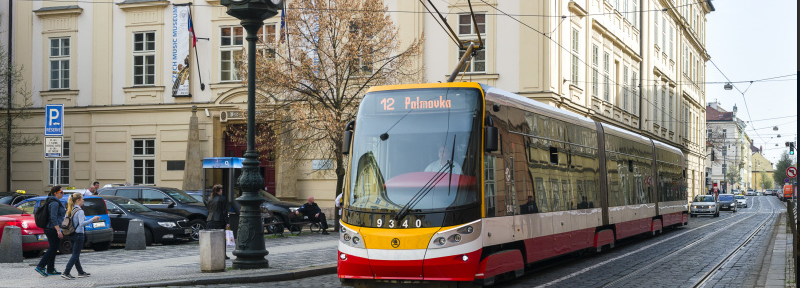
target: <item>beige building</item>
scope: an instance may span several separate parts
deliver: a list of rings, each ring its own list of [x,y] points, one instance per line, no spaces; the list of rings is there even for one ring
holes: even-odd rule
[[[14,1],[13,46],[15,63],[26,67],[24,78],[33,98],[33,118],[21,124],[19,132],[42,136],[45,104],[65,104],[64,141],[68,157],[44,160],[43,145],[22,148],[12,155],[12,188],[43,192],[55,184],[83,187],[92,181],[181,187],[191,105],[199,107],[200,144],[204,157],[240,156],[244,149],[225,135],[230,126],[245,124],[238,110],[244,108],[245,90],[237,76],[231,60],[242,52],[242,29],[216,0],[155,1],[151,0],[126,0],[114,4],[79,1]],[[580,0],[566,1],[488,0],[472,2],[485,50],[479,51],[459,81],[479,81],[648,136],[682,149],[687,158],[690,198],[702,190],[705,119],[705,62],[710,58],[705,46],[705,15],[715,10],[711,2],[622,0]],[[425,65],[427,82],[444,81],[457,62],[460,52],[419,1],[385,0],[404,44],[425,33],[426,44],[417,65]],[[269,190],[284,199],[302,199],[312,194],[330,207],[336,178],[326,165],[315,165],[326,159],[304,159],[300,171],[288,169],[286,163],[267,161],[261,162]],[[173,8],[189,2],[198,43],[186,62],[191,66],[189,97],[172,97],[172,74]],[[433,1],[462,40],[477,40],[466,1]],[[268,20],[262,35],[268,46],[278,42],[279,17]],[[9,180],[0,175],[0,186]],[[3,7],[0,14],[7,15],[8,7]]]
[[[774,171],[773,164],[760,153],[758,151],[752,155],[752,177],[753,189],[758,191],[762,191],[767,188],[762,185],[762,176],[769,182],[773,183],[773,188],[777,187],[774,183],[773,175]]]

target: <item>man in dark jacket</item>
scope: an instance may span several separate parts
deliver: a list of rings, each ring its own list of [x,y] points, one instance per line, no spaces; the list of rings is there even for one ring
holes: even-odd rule
[[[315,222],[319,222],[322,230],[322,234],[328,235],[327,228],[328,228],[326,219],[324,214],[316,203],[314,203],[314,197],[309,195],[308,199],[308,203],[303,204],[297,211],[296,209],[296,214],[302,213],[307,216],[308,216],[311,221]]]
[[[36,271],[43,276],[60,275],[61,273],[55,270],[54,264],[57,251],[59,247],[60,239],[64,237],[62,233],[60,225],[63,221],[66,214],[66,210],[60,200],[63,196],[63,192],[61,186],[54,186],[45,201],[46,205],[39,208],[40,209],[49,209],[49,217],[48,224],[43,228],[44,234],[48,237],[49,247],[38,264],[35,268]]]

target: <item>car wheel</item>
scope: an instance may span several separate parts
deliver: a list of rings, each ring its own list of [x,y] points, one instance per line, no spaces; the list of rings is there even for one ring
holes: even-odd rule
[[[28,258],[35,258],[40,256],[42,251],[43,250],[36,250],[32,251],[23,251],[23,257]]]
[[[150,229],[146,228],[144,229],[145,235],[145,240],[146,246],[151,246],[154,242],[153,235]]]
[[[195,219],[190,221],[189,224],[192,229],[192,234],[191,232],[190,238],[195,241],[199,241],[199,232],[205,228],[206,224],[206,222],[199,219]]]
[[[63,237],[65,238],[61,240],[59,246],[59,252],[62,254],[71,254],[72,252],[72,244],[68,237]]]
[[[719,211],[717,211],[714,215],[713,217],[719,217]]]
[[[111,244],[111,240],[106,242],[92,243],[91,246],[94,251],[104,251],[109,249]]]
[[[284,228],[283,229],[283,224],[271,224],[269,223],[275,223],[282,222],[277,218],[280,216],[275,216],[277,217],[272,217],[265,221],[268,225],[269,224],[266,228],[267,228],[267,232],[270,234],[280,234],[283,232]]]

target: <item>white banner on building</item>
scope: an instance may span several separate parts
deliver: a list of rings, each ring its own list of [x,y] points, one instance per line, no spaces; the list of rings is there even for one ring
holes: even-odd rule
[[[189,93],[189,78],[190,72],[189,65],[190,61],[189,56],[192,36],[189,29],[189,13],[190,6],[173,6],[172,48],[171,61],[172,80],[173,84],[172,89],[172,93],[173,97],[191,96]]]

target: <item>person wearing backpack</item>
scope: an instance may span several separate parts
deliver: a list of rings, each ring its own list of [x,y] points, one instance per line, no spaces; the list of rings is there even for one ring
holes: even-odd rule
[[[60,240],[63,236],[60,225],[63,221],[66,211],[59,199],[63,196],[63,192],[61,186],[53,186],[44,205],[39,207],[35,216],[40,219],[36,219],[37,226],[41,225],[42,216],[45,220],[46,225],[41,226],[48,239],[49,247],[38,264],[34,269],[40,274],[45,277],[52,275],[57,275],[62,274],[55,270],[55,259],[59,246]]]
[[[84,271],[79,259],[81,251],[83,247],[85,239],[84,234],[84,226],[99,220],[99,216],[95,216],[89,220],[85,222],[85,214],[81,207],[84,203],[83,195],[80,193],[74,193],[70,195],[67,205],[67,217],[62,225],[62,230],[66,231],[73,245],[72,251],[72,255],[68,262],[64,271],[61,275],[62,278],[69,280],[73,280],[76,278],[69,274],[73,266],[78,270],[78,277],[89,277],[91,274]]]

